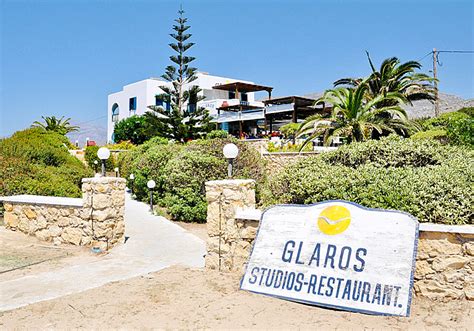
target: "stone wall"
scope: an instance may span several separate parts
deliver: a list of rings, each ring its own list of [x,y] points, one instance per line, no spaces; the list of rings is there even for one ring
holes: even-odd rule
[[[416,294],[433,299],[460,299],[465,298],[469,300],[474,300],[474,234],[466,234],[441,232],[421,231],[419,238],[416,267],[414,289]]]
[[[234,218],[236,211],[240,208],[255,208],[255,181],[251,180],[219,180],[206,182],[206,196],[208,204],[207,215],[207,228],[208,232],[207,251],[205,262],[207,268],[225,271],[240,271],[246,262],[255,237],[258,226],[258,221],[250,220],[238,220]]]
[[[5,211],[4,220],[7,228],[14,231],[18,231],[35,236],[41,240],[48,241],[58,244],[66,243],[76,245],[96,247],[106,250],[123,241],[124,237],[125,179],[108,177],[84,178],[82,187],[83,199],[76,199],[57,197],[47,197],[26,195],[22,196],[3,197]]]
[[[254,182],[249,180],[226,180],[206,182],[206,194],[208,205],[207,225],[209,237],[207,245],[206,268],[243,273],[258,229],[261,212],[257,210],[251,211],[255,206]],[[414,291],[416,295],[438,300],[463,299],[474,300],[474,233],[472,225],[464,226],[446,226],[421,223],[414,280]]]

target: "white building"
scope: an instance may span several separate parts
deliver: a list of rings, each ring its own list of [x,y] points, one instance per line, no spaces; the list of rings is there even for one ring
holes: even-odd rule
[[[108,95],[108,114],[107,137],[107,141],[113,141],[114,124],[118,121],[134,115],[142,115],[149,110],[148,106],[155,105],[161,105],[165,107],[170,107],[156,96],[162,94],[161,86],[169,86],[172,84],[157,78],[150,78],[124,86],[121,91]],[[189,85],[196,85],[201,89],[200,96],[204,96],[205,99],[197,103],[197,107],[203,107],[209,110],[210,114],[217,117],[218,112],[217,108],[224,104],[229,105],[245,103],[254,107],[264,107],[263,102],[255,102],[255,92],[240,92],[236,93],[232,91],[220,90],[212,87],[237,82],[253,84],[253,82],[238,80],[230,78],[209,75],[206,73],[198,72],[197,79]],[[185,86],[186,89],[191,86]]]

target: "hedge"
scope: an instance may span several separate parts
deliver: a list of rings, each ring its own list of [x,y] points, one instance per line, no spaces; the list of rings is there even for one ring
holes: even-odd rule
[[[0,191],[0,195],[6,195],[29,194],[72,197],[81,197],[81,180],[85,177],[89,177],[93,175],[78,159],[70,155],[68,151],[69,141],[65,136],[38,128],[33,128],[14,133],[11,137],[0,140]]]
[[[160,206],[165,208],[168,214],[175,220],[191,222],[205,222],[207,206],[205,199],[205,190],[204,183],[209,180],[222,179],[227,177],[227,161],[223,158],[222,149],[226,143],[232,142],[238,145],[240,152],[234,163],[234,178],[251,178],[256,179],[258,184],[262,185],[265,180],[265,165],[258,152],[250,146],[233,138],[217,139],[205,139],[193,141],[186,144],[166,144],[162,141],[152,139],[131,152],[120,154],[118,162],[121,173],[127,178],[129,187],[133,184],[128,177],[132,172],[135,177],[133,185],[138,200],[148,201],[148,190],[145,183],[151,178],[157,183],[154,192],[154,199]]]
[[[420,222],[428,222],[448,224],[473,224],[474,192],[473,188],[474,170],[474,151],[454,146],[444,146],[435,141],[405,139],[391,136],[378,141],[374,140],[362,143],[356,143],[341,147],[336,151],[305,159],[288,166],[268,182],[263,191],[263,205],[287,203],[309,204],[326,200],[341,199],[355,202],[367,207],[400,210],[407,212],[418,218]]]

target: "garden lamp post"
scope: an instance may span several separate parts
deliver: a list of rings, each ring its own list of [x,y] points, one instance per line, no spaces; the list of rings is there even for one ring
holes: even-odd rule
[[[110,157],[110,151],[109,149],[105,147],[100,147],[97,153],[97,155],[102,163],[102,176],[104,176],[104,178],[106,174],[105,170],[105,164],[106,160]]]
[[[94,170],[96,174],[97,172],[98,161],[96,160],[94,160],[93,164],[94,162]]]
[[[153,214],[153,189],[155,188],[156,184],[154,180],[150,180],[147,182],[147,186],[149,190],[150,194],[150,209]]]
[[[232,179],[233,161],[237,156],[239,151],[238,147],[234,144],[233,143],[229,143],[224,146],[223,151],[224,156],[228,161],[228,177]]]
[[[119,177],[119,168],[117,167],[114,168],[115,174],[116,175],[114,176]]]
[[[131,174],[130,174],[129,178],[131,182],[131,193],[133,197],[134,189],[134,180],[135,178],[133,173]]]

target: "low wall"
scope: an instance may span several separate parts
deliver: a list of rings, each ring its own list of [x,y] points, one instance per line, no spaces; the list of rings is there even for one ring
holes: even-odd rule
[[[313,152],[303,152],[299,153],[295,152],[265,152],[261,154],[262,158],[267,161],[266,164],[266,169],[268,173],[273,173],[279,171],[288,165],[292,164],[296,162],[301,159],[314,156],[320,154],[320,151]]]
[[[4,204],[4,219],[7,229],[18,231],[34,236],[43,241],[48,241],[58,244],[66,243],[76,245],[96,247],[106,250],[123,241],[124,237],[125,179],[108,177],[100,177],[96,178],[86,178],[82,180],[83,199],[27,195],[0,197]]]
[[[255,182],[247,180],[226,180],[206,182],[206,195],[208,202],[208,208],[207,225],[209,237],[207,247],[206,268],[223,271],[243,273],[258,229],[261,211],[255,209]],[[452,226],[421,223],[414,280],[414,291],[416,295],[438,300],[461,299],[474,300],[474,226],[470,225],[462,226]]]

